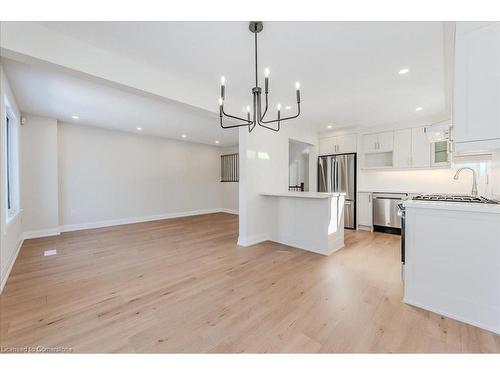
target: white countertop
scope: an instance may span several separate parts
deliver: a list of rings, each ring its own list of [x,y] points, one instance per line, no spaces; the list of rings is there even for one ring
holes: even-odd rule
[[[296,192],[290,191],[292,192],[265,192],[260,194],[266,196],[283,197],[302,198],[319,199],[323,199],[342,196],[345,196],[345,193],[333,193],[311,192]]]
[[[453,211],[467,211],[472,212],[495,213],[500,214],[500,204],[469,203],[455,202],[441,202],[435,201],[431,202],[427,201],[405,200],[403,203],[405,207],[413,208],[439,209]]]
[[[360,189],[359,188],[358,193],[387,193],[404,194],[417,195],[424,194],[422,195],[430,194],[451,195],[463,195],[468,193],[466,192],[450,192],[422,191],[406,190],[402,191],[400,190],[378,189]]]

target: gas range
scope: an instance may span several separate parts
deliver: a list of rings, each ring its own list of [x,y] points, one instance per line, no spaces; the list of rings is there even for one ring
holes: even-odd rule
[[[413,200],[428,201],[452,202],[469,203],[475,203],[496,204],[500,204],[500,201],[485,198],[481,196],[461,195],[456,195],[434,194],[430,194],[426,195],[416,195],[412,197]]]

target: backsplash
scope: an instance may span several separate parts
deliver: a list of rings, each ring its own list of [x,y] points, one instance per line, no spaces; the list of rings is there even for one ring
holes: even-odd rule
[[[423,193],[471,194],[472,185],[472,174],[465,170],[458,180],[452,179],[457,168],[449,168],[447,169],[417,170],[360,170],[358,177],[358,190],[373,191]],[[500,160],[498,160],[494,172],[493,163],[488,162],[481,170],[478,177],[478,190],[479,194],[487,197],[492,197],[492,186],[495,185],[496,190],[496,194],[500,194]],[[495,178],[491,177],[495,171]]]

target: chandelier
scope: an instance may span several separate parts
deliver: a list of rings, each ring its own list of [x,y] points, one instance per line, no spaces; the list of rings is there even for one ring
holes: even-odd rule
[[[219,104],[220,126],[225,129],[247,126],[250,133],[256,125],[278,132],[282,121],[284,121],[296,118],[300,115],[300,83],[296,81],[297,115],[281,118],[281,105],[277,104],[277,118],[273,120],[264,120],[268,109],[269,75],[269,69],[266,68],[264,72],[265,76],[265,85],[264,89],[265,101],[265,106],[263,112],[261,102],[262,94],[262,90],[258,85],[258,59],[257,36],[263,29],[263,22],[257,21],[253,21],[249,23],[249,30],[254,34],[255,46],[255,87],[252,88],[253,100],[253,105],[252,114],[250,106],[246,106],[247,114],[247,119],[229,114],[224,111],[225,95],[225,77],[221,76],[221,95],[219,99]],[[223,120],[224,116],[242,123],[234,125],[224,125]]]

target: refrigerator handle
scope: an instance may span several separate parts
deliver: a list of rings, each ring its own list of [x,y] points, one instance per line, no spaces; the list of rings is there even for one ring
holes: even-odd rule
[[[338,158],[335,158],[335,192],[338,192],[339,188],[339,175]]]
[[[324,189],[319,191],[327,191],[327,186],[325,174],[324,165],[324,159],[320,157],[319,160],[319,167],[321,175],[322,183],[319,188],[321,189],[321,187]]]
[[[331,188],[329,191],[329,192],[333,192],[335,191],[336,177],[336,160],[333,156],[331,159]]]

